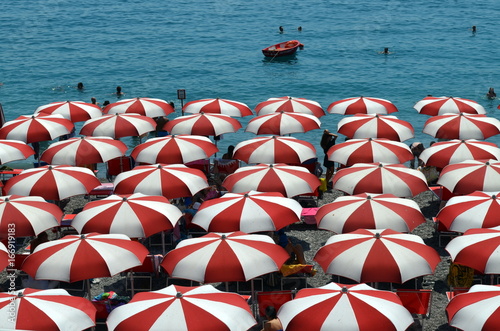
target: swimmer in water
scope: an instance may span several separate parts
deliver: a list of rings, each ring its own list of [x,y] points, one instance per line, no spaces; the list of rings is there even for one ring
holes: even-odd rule
[[[494,90],[494,88],[490,87],[489,90],[486,95],[488,99],[492,100],[496,98],[496,94]]]
[[[379,54],[392,54],[392,52],[390,52],[388,47],[385,47],[383,51],[379,52]]]
[[[302,27],[300,25],[298,28],[299,33],[300,32],[302,31]]]
[[[283,33],[284,31],[284,29],[281,25],[279,28],[280,33]]]
[[[77,89],[81,91],[84,90],[84,86],[82,82],[79,82],[77,85]]]
[[[122,96],[124,93],[123,94],[121,86],[117,86],[116,89],[116,93],[115,93],[117,96],[118,97]]]

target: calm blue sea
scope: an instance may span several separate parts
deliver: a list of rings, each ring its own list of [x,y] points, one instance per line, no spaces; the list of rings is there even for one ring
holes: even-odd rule
[[[116,101],[115,86],[121,85],[126,97],[154,97],[174,101],[180,114],[180,103],[176,98],[176,89],[186,89],[188,101],[203,98],[220,97],[244,102],[252,108],[258,103],[272,97],[290,96],[307,98],[320,102],[325,109],[332,101],[360,95],[390,99],[399,109],[398,117],[413,123],[417,137],[406,142],[422,141],[427,145],[433,138],[420,132],[427,117],[419,114],[411,107],[425,95],[462,97],[479,101],[487,110],[489,116],[499,117],[498,100],[486,100],[485,95],[489,87],[497,87],[500,94],[499,68],[500,54],[498,14],[500,2],[496,0],[422,0],[408,1],[384,0],[312,0],[306,1],[290,0],[260,1],[220,0],[216,1],[90,0],[78,2],[63,0],[17,0],[0,2],[0,22],[1,26],[0,99],[8,120],[33,112],[38,106],[55,101],[74,100],[88,101],[95,96],[101,104],[104,100]],[[292,60],[278,62],[265,60],[260,50],[268,45],[291,39],[299,39],[306,47]],[[255,136],[241,131],[235,134],[227,134],[219,144],[220,149]],[[342,115],[328,115],[321,119],[323,128],[335,130]],[[306,134],[295,134],[297,138],[312,141],[319,150],[320,129]],[[84,83],[85,89],[82,93],[74,88],[79,81]],[[377,53],[387,46],[393,54],[383,55]],[[138,142],[130,139],[126,141],[131,147]],[[470,30],[473,25],[478,26],[476,35]],[[279,33],[278,26],[284,26],[284,34]],[[245,118],[241,120],[244,127],[249,119]],[[499,137],[488,140],[500,143]]]

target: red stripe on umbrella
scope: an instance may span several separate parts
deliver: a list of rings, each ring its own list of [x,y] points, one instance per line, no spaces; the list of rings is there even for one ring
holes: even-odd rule
[[[99,118],[89,120],[85,122],[80,131],[80,135],[93,136],[107,136],[113,138],[120,138],[128,136],[139,136],[145,133],[156,130],[156,122],[151,118],[137,114],[131,113],[127,114],[105,115]]]
[[[278,112],[297,113],[301,113],[306,114],[313,115],[319,118],[320,117],[325,115],[324,111],[319,103],[315,101],[310,100],[303,98],[298,98],[286,96],[284,97],[274,98],[270,98],[266,101],[259,103],[255,108],[257,115],[265,115],[274,113]]]
[[[486,112],[483,106],[472,100],[460,98],[448,97],[426,97],[418,102],[413,106],[419,113],[432,116],[441,115],[448,113],[452,113],[456,114],[460,113],[479,114],[485,114]]]
[[[250,108],[245,104],[240,102],[224,99],[217,98],[215,99],[206,99],[191,101],[184,105],[183,110],[186,113],[203,113],[218,114],[222,114],[230,116],[239,117],[248,116],[253,114]]]
[[[387,114],[399,111],[398,110],[397,107],[391,102],[388,100],[378,98],[364,97],[354,97],[341,100],[331,103],[327,109],[327,112],[330,113],[346,115],[359,114]]]
[[[35,153],[32,147],[26,144],[25,142],[16,140],[0,140],[0,164],[2,164],[17,160],[22,160],[27,158]]]
[[[138,97],[136,98],[128,99],[119,101],[108,105],[104,108],[103,112],[106,114],[115,114],[134,113],[149,117],[162,117],[174,112],[175,111],[171,105],[166,101],[161,99],[149,98],[142,98]]]

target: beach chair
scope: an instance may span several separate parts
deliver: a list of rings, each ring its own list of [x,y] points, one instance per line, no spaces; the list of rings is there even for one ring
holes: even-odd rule
[[[432,293],[432,289],[397,289],[396,293],[400,299],[404,307],[414,316],[414,320],[419,322],[424,331],[424,320],[429,319],[431,312]]]
[[[152,291],[153,277],[159,277],[159,267],[162,260],[163,256],[159,254],[155,255],[151,254],[147,256],[142,265],[129,269],[127,273],[126,280],[126,289],[131,291],[132,296],[138,291]]]
[[[289,290],[285,291],[273,291],[257,292],[257,299],[259,316],[265,317],[265,311],[268,306],[274,306],[277,312],[281,306],[287,302],[292,300],[295,294],[295,290]]]
[[[439,247],[443,247],[447,245],[443,243],[443,238],[448,238],[447,242],[448,242],[452,239],[460,235],[458,232],[450,231],[435,217],[432,217],[436,231],[438,234],[438,243]]]
[[[134,161],[132,157],[128,156],[122,156],[109,160],[106,164],[106,178],[110,181],[112,181],[114,177],[121,173],[125,171],[131,170],[134,166]]]
[[[196,169],[201,170],[208,178],[210,171],[210,159],[203,159],[201,160],[193,161],[185,164],[187,167]]]

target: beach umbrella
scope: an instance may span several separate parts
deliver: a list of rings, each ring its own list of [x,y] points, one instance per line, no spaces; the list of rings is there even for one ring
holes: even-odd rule
[[[460,98],[448,97],[434,97],[430,96],[424,98],[416,103],[414,107],[420,114],[431,115],[429,116],[443,115],[449,113],[460,114],[458,113],[479,114],[485,114],[486,112],[483,106],[472,100]]]
[[[319,118],[320,117],[325,115],[325,113],[321,106],[318,102],[310,100],[303,98],[298,98],[294,97],[284,96],[285,97],[272,98],[260,103],[255,107],[255,111],[259,116],[278,112],[297,113],[301,113],[313,115]]]
[[[286,226],[300,221],[301,217],[302,207],[296,200],[283,197],[282,194],[275,192],[266,193],[254,191],[250,191],[245,193],[227,193],[219,198],[204,201],[193,218],[192,223],[197,225],[209,232],[222,232],[241,231],[247,233],[251,233],[267,231],[276,231]]]
[[[327,113],[347,115],[360,114],[388,114],[399,111],[393,103],[388,100],[378,98],[364,97],[355,97],[344,99],[331,103],[327,109]]]
[[[468,292],[453,297],[446,307],[446,312],[448,320],[450,326],[467,331],[479,330],[486,331],[494,331],[500,329],[500,287],[497,285],[482,285],[478,284],[472,286]]]
[[[26,144],[25,142],[17,140],[0,140],[0,164],[4,164],[13,161],[19,160],[23,160],[27,158],[35,153],[32,147]]]
[[[319,179],[305,168],[300,166],[290,166],[283,164],[259,164],[259,165],[243,167],[238,169],[224,179],[222,186],[234,193],[243,193],[251,190],[255,190],[261,192],[279,192],[287,197],[291,197],[303,194],[313,193],[320,185]]]
[[[383,330],[406,330],[413,322],[412,316],[402,304],[397,294],[389,291],[378,290],[365,284],[345,285],[332,282],[318,288],[308,288],[299,290],[294,299],[284,304],[278,312],[278,316],[285,330],[295,331],[304,330],[312,331],[321,330],[357,330],[364,331],[376,329]]]
[[[342,134],[351,139],[354,138],[384,138],[396,141],[404,141],[414,137],[414,129],[410,123],[399,119],[395,116],[388,115],[382,116],[375,114],[357,114],[353,116],[341,119],[338,123],[338,133]]]
[[[420,154],[419,159],[426,165],[435,166],[439,168],[443,168],[448,165],[470,160],[492,159],[499,160],[500,158],[500,148],[498,148],[496,144],[472,139],[466,140],[459,140],[454,140],[439,142],[435,143],[426,149]]]
[[[364,193],[356,195],[339,197],[334,201],[320,207],[315,217],[319,228],[332,231],[338,233],[345,233],[354,231],[360,229],[390,229],[400,232],[410,232],[419,225],[426,222],[425,218],[416,202],[412,200],[397,197],[391,194],[373,194]]]
[[[73,196],[83,194],[87,194],[94,188],[101,184],[99,180],[89,168],[64,165],[48,165],[40,167],[28,169],[24,170],[18,175],[9,179],[4,187],[4,192],[9,195],[40,196],[47,200],[61,200]]]
[[[77,137],[53,143],[42,153],[40,160],[55,165],[59,165],[63,164],[80,166],[88,164],[103,163],[115,158],[122,156],[127,152],[128,147],[121,141],[108,137]]]
[[[301,133],[320,128],[321,123],[316,116],[302,113],[289,113],[281,111],[279,112],[258,116],[250,120],[245,130],[247,132],[251,132],[255,134],[262,134],[285,135],[293,133]]]
[[[458,194],[469,194],[478,191],[485,191],[489,192],[500,191],[500,161],[489,159],[491,160],[473,160],[463,161],[455,164],[447,165],[441,172],[437,183],[443,186],[451,192]]]
[[[7,196],[0,196],[0,237],[6,237],[9,232],[9,228],[16,229],[14,233],[16,237],[23,237],[36,236],[40,233],[48,229],[59,226],[59,223],[62,218],[63,214],[62,210],[54,204],[47,202],[42,198],[37,196],[27,196],[9,195]]]
[[[191,135],[170,135],[163,137],[152,138],[134,148],[131,153],[131,157],[137,162],[153,164],[155,163],[172,164],[183,164],[202,159],[208,158],[219,150],[216,145],[211,142],[210,139],[203,136]]]
[[[159,232],[173,229],[177,222],[182,216],[182,212],[175,206],[171,204],[167,198],[160,196],[150,196],[139,193],[128,195],[112,195],[103,199],[89,202],[84,206],[83,210],[76,215],[70,225],[80,233],[90,233],[88,232],[124,234],[132,238],[145,238]]]
[[[61,115],[44,115],[38,114],[27,116],[23,115],[14,120],[6,122],[0,129],[0,139],[18,140],[29,143],[52,140],[60,136],[68,134],[73,130],[74,126],[72,122],[66,119]]]
[[[333,146],[327,151],[328,160],[340,163],[349,167],[356,163],[372,163],[376,162],[397,163],[403,163],[413,159],[414,157],[408,145],[400,142],[382,138],[376,139],[368,138],[366,139],[352,139],[342,143]]]
[[[82,102],[83,101],[63,101],[61,102],[55,102],[44,105],[39,107],[35,110],[35,114],[41,113],[42,114],[58,114],[69,120],[74,123],[88,120],[94,118],[102,116],[102,112],[100,107],[94,104]]]
[[[436,217],[445,228],[451,231],[462,233],[473,228],[488,228],[500,226],[500,218],[497,216],[500,215],[500,191],[490,192],[477,191],[466,195],[453,197],[446,203],[445,207],[440,210]]]
[[[239,121],[227,115],[221,114],[210,114],[201,113],[178,117],[166,123],[163,129],[173,134],[188,134],[208,136],[218,136],[222,134],[234,132],[238,131],[242,127]]]
[[[30,330],[47,331],[70,330],[85,330],[91,327],[95,326],[96,309],[89,300],[81,297],[71,296],[65,289],[54,289],[42,290],[26,288],[20,290],[0,293],[0,328],[3,330]]]
[[[140,136],[148,132],[154,131],[156,127],[156,123],[152,118],[132,113],[125,114],[104,115],[99,118],[92,119],[85,122],[80,131],[80,135],[91,136],[105,136],[117,139],[129,136]]]
[[[388,193],[400,197],[413,197],[429,189],[424,174],[417,170],[408,168],[400,164],[390,164],[379,162],[381,163],[358,163],[348,168],[340,169],[332,178],[334,188],[351,195],[363,193],[367,192],[372,193]]]
[[[233,154],[233,158],[249,163],[287,163],[300,164],[307,160],[317,157],[315,148],[311,143],[291,137],[272,136],[270,137],[258,137],[241,142],[236,145]]]
[[[239,231],[227,233],[210,233],[201,237],[185,239],[179,242],[176,248],[167,253],[161,264],[171,277],[187,279],[204,283],[208,283],[232,281],[247,281],[267,273],[278,271],[289,256],[285,249],[275,243],[270,236],[257,234],[248,234]]]
[[[371,230],[365,229],[361,229],[348,233],[335,235],[329,238],[325,245],[319,249],[314,258],[326,273],[342,276],[360,282],[384,282],[403,283],[409,280],[420,276],[432,274],[441,260],[439,254],[431,247],[426,245],[420,236],[409,234],[405,234],[388,229]]]
[[[162,117],[170,114],[176,111],[174,109],[167,101],[161,99],[149,98],[142,98],[138,97],[134,98],[122,100],[110,104],[105,107],[103,111],[106,114],[117,114],[134,113],[153,118],[156,117]]]
[[[185,104],[183,108],[184,113],[192,113],[190,114],[199,113],[222,114],[234,117],[241,117],[253,115],[251,109],[245,104],[240,102],[224,99],[217,98],[215,99],[203,99],[199,100],[191,101]]]
[[[0,270],[4,270],[7,265],[11,264],[11,267],[13,262],[9,261],[9,253],[6,246],[1,242],[0,243]]]
[[[209,186],[205,175],[201,170],[190,168],[184,165],[178,164],[165,165],[158,164],[138,166],[131,170],[118,174],[114,181],[114,194],[123,194],[142,193],[148,195],[161,195],[169,199],[192,196],[201,190]]]
[[[113,310],[106,321],[109,330],[162,330],[193,331],[216,330],[239,330],[244,331],[250,329],[256,322],[245,299],[238,294],[234,293],[219,291],[211,285],[205,285],[197,287],[190,287],[171,285],[165,288],[156,291],[139,293],[134,296],[130,302]]]
[[[474,114],[460,113],[458,114],[445,114],[431,117],[425,122],[423,132],[436,138],[445,139],[485,139],[500,133],[500,122],[498,119],[481,114]]]

